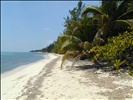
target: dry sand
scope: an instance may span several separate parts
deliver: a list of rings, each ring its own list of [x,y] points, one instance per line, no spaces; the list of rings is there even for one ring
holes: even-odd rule
[[[1,90],[2,88],[1,95],[1,99],[4,100],[41,100],[50,99],[54,100],[59,99],[65,100],[64,99],[76,99],[97,100],[133,100],[132,95],[133,97],[133,78],[129,76],[121,78],[122,77],[116,77],[112,75],[111,76],[108,72],[104,72],[101,70],[95,70],[91,68],[86,70],[74,68],[70,70],[70,67],[72,63],[71,61],[65,61],[63,70],[60,70],[61,59],[62,55],[52,54],[48,54],[49,58],[34,63],[26,66],[23,66],[19,68],[9,72],[2,74],[1,85]],[[82,66],[86,64],[92,65],[92,62],[87,62],[77,61],[79,62],[75,64],[77,66],[82,65]]]

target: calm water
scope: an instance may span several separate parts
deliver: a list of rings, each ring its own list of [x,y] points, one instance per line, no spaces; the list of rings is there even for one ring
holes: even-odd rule
[[[1,52],[1,73],[8,71],[9,71],[22,65],[24,65],[32,63],[36,61],[38,61],[42,59],[46,58],[46,53],[42,53],[28,52]]]

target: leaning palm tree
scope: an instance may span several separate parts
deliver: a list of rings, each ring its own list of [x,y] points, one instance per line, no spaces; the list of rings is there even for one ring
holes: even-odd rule
[[[80,38],[70,35],[61,35],[59,40],[61,41],[59,42],[63,42],[61,49],[62,50],[66,52],[62,59],[61,68],[62,69],[63,68],[63,64],[66,59],[70,57],[71,57],[75,58],[73,59],[73,63],[71,67],[73,67],[74,63],[76,60],[76,59],[80,57],[81,55],[89,53],[87,51],[91,49],[92,47],[91,43],[90,43],[87,41],[83,42]]]
[[[115,1],[117,0],[108,1],[102,0],[102,5],[99,7],[90,6],[85,8],[82,14],[82,16],[92,13],[90,14],[93,14],[93,17],[97,19],[99,23],[98,26],[99,26],[98,31],[95,36],[94,40],[93,41],[94,44],[98,44],[99,42],[99,40],[105,42],[106,42],[107,38],[112,36],[119,35],[117,34],[125,31],[129,29],[128,28],[132,26],[132,25],[129,20],[133,20],[133,9],[131,9],[133,7],[130,7],[130,10],[129,7],[129,2],[130,4],[131,6],[132,4],[133,2],[129,1],[131,2],[125,1],[127,0]]]

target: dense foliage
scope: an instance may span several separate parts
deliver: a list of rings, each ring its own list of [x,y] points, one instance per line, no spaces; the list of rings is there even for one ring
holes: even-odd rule
[[[114,65],[115,68],[118,72],[119,67],[126,68],[128,67],[132,72],[133,66],[133,32],[129,33],[125,32],[124,34],[120,34],[120,35],[114,37],[108,38],[108,42],[103,46],[98,46],[98,45],[92,48],[89,52],[89,53],[93,58],[91,59],[101,61],[101,58],[103,61],[103,59],[109,62],[110,62],[111,65]],[[122,66],[123,65],[125,66]]]
[[[129,2],[125,0],[119,0],[121,1],[113,0],[109,1],[105,0],[102,0],[102,5],[100,7],[96,7],[92,6],[86,7],[82,14],[83,15],[87,14],[92,13],[94,18],[96,18],[98,22],[98,25],[99,27],[94,39],[95,45],[97,45],[98,44],[101,45],[101,43],[99,44],[99,40],[100,41],[104,43],[108,42],[107,41],[107,38],[110,37],[119,35],[117,34],[119,33],[123,33],[125,31],[129,31],[128,27],[131,27],[132,26],[131,23],[128,22],[129,19],[133,19],[133,9],[131,9],[132,7],[133,2]]]
[[[70,58],[72,57],[75,59],[83,57],[81,56],[86,56],[86,58],[92,58],[93,61],[101,61],[105,60],[105,61],[109,62],[109,64],[115,68],[118,73],[120,67],[121,68],[126,68],[130,70],[130,75],[132,75],[133,73],[133,21],[133,1],[119,0],[111,0],[113,1],[102,0],[100,6],[87,6],[80,1],[78,2],[77,7],[76,7],[71,10],[69,10],[70,15],[65,18],[64,17],[65,21],[64,26],[65,28],[62,34],[58,37],[57,41],[51,44],[47,47],[41,50],[44,52],[52,52],[61,54],[65,54],[64,55],[62,59],[61,69],[63,66],[63,64],[65,60]]]

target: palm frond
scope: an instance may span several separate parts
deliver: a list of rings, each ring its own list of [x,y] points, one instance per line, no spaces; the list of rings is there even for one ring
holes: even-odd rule
[[[96,7],[92,6],[93,7],[89,7],[85,8],[82,14],[82,16],[88,13],[101,14],[102,15],[103,14],[101,10],[100,12],[100,9]]]
[[[129,20],[126,21],[129,22],[133,27],[133,19],[131,19]]]
[[[78,51],[82,50],[81,46],[80,48],[78,44],[71,42],[73,41],[66,40],[62,45],[61,50],[65,51],[70,50],[80,50]]]
[[[70,56],[73,56],[78,54],[80,52],[78,51],[67,51],[63,57],[62,58],[61,69],[63,68],[63,64],[66,59]]]
[[[123,14],[124,11],[125,13],[126,8],[125,10],[125,5],[128,3],[125,1],[120,1],[115,12],[114,13],[113,20],[117,19],[117,18]]]
[[[129,11],[125,13],[118,17],[118,19],[133,19],[133,10],[132,10],[130,11]]]
[[[72,69],[77,59],[81,57],[81,56],[85,54],[85,55],[88,54],[88,51],[84,51],[83,49],[83,51],[78,53],[77,55],[73,60],[73,62],[71,67]]]
[[[117,20],[114,22],[118,25],[119,24],[120,26],[124,26],[122,25],[127,26],[132,26],[132,24],[127,20]],[[117,28],[117,27],[116,26],[116,28]]]
[[[113,1],[102,0],[102,11],[107,15],[108,15],[109,18],[112,18],[117,7],[117,1],[111,0]]]
[[[77,59],[78,58],[83,54],[81,53],[80,53],[74,58],[71,68],[72,69]]]
[[[83,41],[81,39],[71,35],[61,35],[59,38],[60,43],[62,43],[66,41],[67,40],[72,41],[74,43],[78,43]]]
[[[114,26],[113,26],[115,31],[119,31],[119,33],[123,32],[124,31],[128,31],[132,26],[132,25],[129,21],[125,20],[116,20],[114,24]]]

